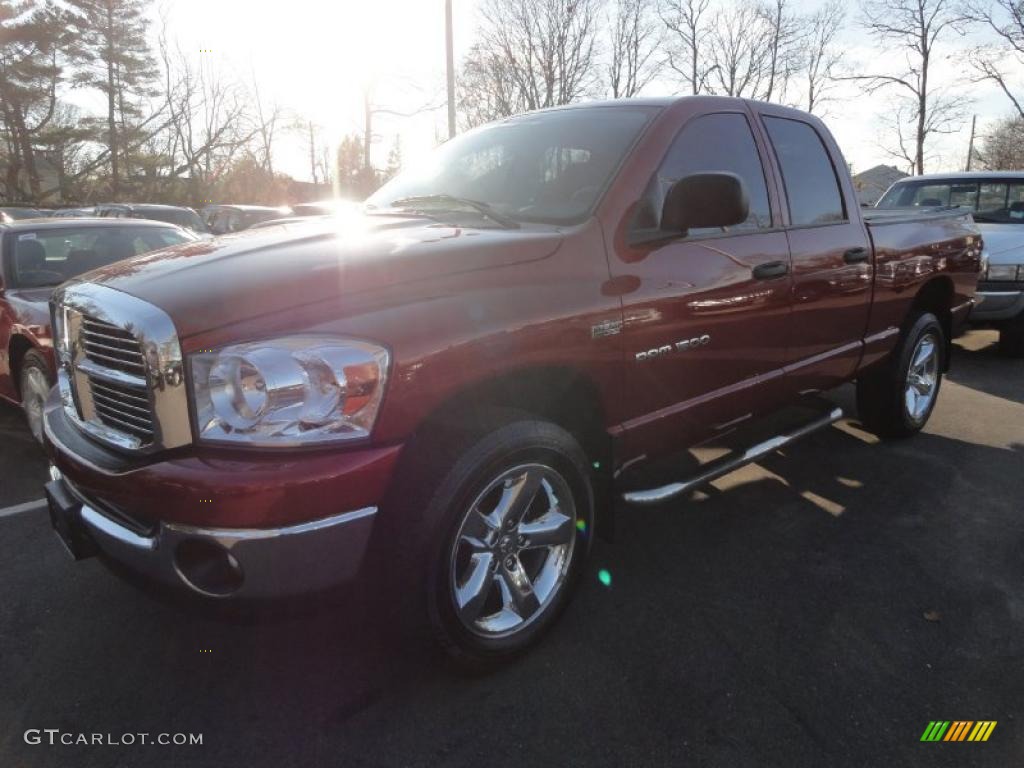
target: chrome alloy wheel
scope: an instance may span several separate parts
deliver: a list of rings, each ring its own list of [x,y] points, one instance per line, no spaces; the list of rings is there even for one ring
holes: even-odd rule
[[[33,366],[27,368],[22,380],[22,404],[31,433],[36,440],[41,443],[43,439],[43,416],[44,404],[50,387],[45,375],[39,368]]]
[[[569,573],[576,536],[576,509],[568,483],[555,469],[543,464],[524,464],[507,470],[487,485],[466,512],[451,553],[450,576],[452,597],[457,615],[468,630],[484,638],[507,637],[521,630],[542,615],[565,584]]]
[[[934,401],[938,387],[939,373],[939,341],[935,334],[926,332],[918,341],[914,349],[908,369],[905,393],[905,406],[909,417],[918,424],[926,417]]]

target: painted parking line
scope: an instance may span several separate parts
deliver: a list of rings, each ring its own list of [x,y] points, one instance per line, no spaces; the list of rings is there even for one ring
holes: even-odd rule
[[[0,518],[17,514],[31,511],[45,507],[47,504],[46,498],[43,498],[3,508],[0,508]]]

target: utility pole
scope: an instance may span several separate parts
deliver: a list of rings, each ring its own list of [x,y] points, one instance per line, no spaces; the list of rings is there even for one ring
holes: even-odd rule
[[[447,101],[448,135],[449,139],[453,138],[456,134],[455,91],[454,57],[453,42],[452,0],[445,0],[445,6],[447,81]]]
[[[971,171],[971,168],[973,156],[973,150],[975,137],[976,119],[976,114],[972,116],[972,121],[968,152],[967,157],[965,171]]]

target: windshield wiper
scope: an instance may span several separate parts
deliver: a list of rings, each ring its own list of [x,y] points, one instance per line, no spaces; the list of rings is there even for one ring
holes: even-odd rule
[[[983,214],[973,213],[972,216],[975,221],[979,221],[987,223],[1010,223],[1006,221],[1006,220]]]
[[[428,194],[430,195],[411,196],[391,201],[390,206],[415,208],[416,205],[438,203],[443,205],[452,204],[468,207],[506,228],[519,228],[519,222],[512,218],[495,210],[491,205],[485,202],[446,194]]]

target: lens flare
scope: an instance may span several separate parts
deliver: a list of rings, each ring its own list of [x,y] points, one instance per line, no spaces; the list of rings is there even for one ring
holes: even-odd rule
[[[610,587],[612,580],[611,575],[609,571],[605,569],[600,569],[598,572],[598,580],[606,587]]]

